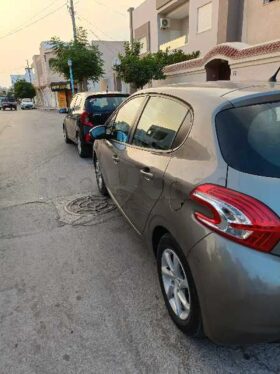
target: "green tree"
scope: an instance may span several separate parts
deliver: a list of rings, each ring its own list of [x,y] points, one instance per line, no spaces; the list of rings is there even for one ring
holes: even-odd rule
[[[164,71],[164,67],[168,65],[192,59],[198,57],[200,53],[199,50],[190,54],[186,54],[180,50],[169,51],[168,49],[165,51],[159,51],[156,53],[148,53],[143,56],[140,55],[141,43],[135,40],[131,45],[128,41],[124,43],[124,54],[119,54],[120,64],[115,66],[114,68],[118,75],[124,82],[129,83],[136,89],[141,88],[152,80],[152,79],[157,80],[165,79]]]
[[[24,80],[19,80],[14,84],[14,88],[13,91],[16,98],[34,98],[36,94],[36,92],[33,85],[31,83]]]
[[[50,65],[53,70],[64,75],[66,79],[70,79],[68,60],[72,59],[72,68],[75,81],[79,82],[81,90],[86,90],[86,83],[89,78],[95,82],[104,74],[103,67],[103,61],[101,57],[102,55],[97,46],[93,45],[88,42],[87,33],[83,28],[79,28],[77,34],[77,39],[66,43],[57,37],[53,37],[51,40],[52,47],[56,54],[56,57],[50,60]]]

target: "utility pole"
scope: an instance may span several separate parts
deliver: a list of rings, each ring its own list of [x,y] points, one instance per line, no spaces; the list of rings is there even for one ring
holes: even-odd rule
[[[68,59],[67,64],[68,62],[69,69],[70,79],[70,83],[72,95],[73,97],[75,93],[74,85],[74,81],[73,72],[72,66],[73,64],[71,59]]]
[[[133,39],[133,13],[134,9],[135,8],[131,7],[128,9],[129,15],[129,19],[130,35],[130,41],[131,45],[132,45],[134,37]]]
[[[28,72],[29,78],[29,82],[32,83],[31,72],[30,73],[31,68],[29,66],[29,62],[30,61],[26,60],[27,65],[26,69]]]
[[[74,40],[76,41],[77,37],[77,31],[76,26],[75,13],[73,0],[71,0],[69,1],[70,5],[68,5],[68,10],[69,10],[72,21],[73,33]]]

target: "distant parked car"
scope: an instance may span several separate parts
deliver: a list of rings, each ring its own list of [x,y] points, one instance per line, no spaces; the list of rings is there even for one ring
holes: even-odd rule
[[[23,98],[21,101],[21,102],[20,106],[22,110],[29,109],[35,109],[35,106],[32,100],[33,99],[27,98]]]
[[[165,304],[172,319],[181,330],[190,336],[198,336],[203,332],[215,342],[238,344],[278,340],[280,336],[280,97],[280,85],[262,84],[233,84],[229,82],[190,87],[186,85],[154,88],[138,92],[132,96],[115,111],[105,125],[94,128],[89,132],[94,137],[93,157],[98,188],[102,194],[108,193],[137,233],[144,238],[156,257],[159,280]]]
[[[65,142],[68,143],[72,142],[77,144],[78,152],[81,158],[87,157],[92,153],[92,140],[89,134],[89,130],[94,126],[103,125],[112,113],[128,96],[128,94],[116,92],[82,92],[84,93],[79,93],[74,96],[71,102],[70,107],[63,123],[63,131]]]
[[[9,109],[13,110],[17,110],[17,101],[13,98],[9,98],[7,97],[1,100],[1,107],[0,109],[4,110]]]

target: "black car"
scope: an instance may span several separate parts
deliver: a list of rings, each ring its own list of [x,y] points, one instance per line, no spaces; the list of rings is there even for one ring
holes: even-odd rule
[[[71,102],[70,107],[63,123],[63,130],[64,138],[66,143],[73,143],[77,144],[78,152],[81,158],[90,156],[92,149],[92,140],[89,132],[91,128],[105,123],[108,118],[112,113],[129,95],[124,93],[114,92],[97,93],[89,92],[82,92],[84,93],[79,93],[74,96]]]
[[[14,110],[12,109],[17,110],[17,101],[13,98],[8,98],[8,97],[1,100],[1,105],[0,109],[4,110],[9,109]]]

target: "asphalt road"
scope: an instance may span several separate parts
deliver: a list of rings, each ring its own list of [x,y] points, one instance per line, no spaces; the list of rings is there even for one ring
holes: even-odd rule
[[[167,315],[160,293],[153,256],[108,200],[99,198],[90,160],[79,159],[74,145],[64,144],[61,126],[63,115],[49,112],[19,110],[18,112],[0,112],[0,307],[0,374],[117,373],[280,373],[280,344],[268,344],[246,347],[228,347],[216,346],[207,339],[189,339],[177,330]]]

